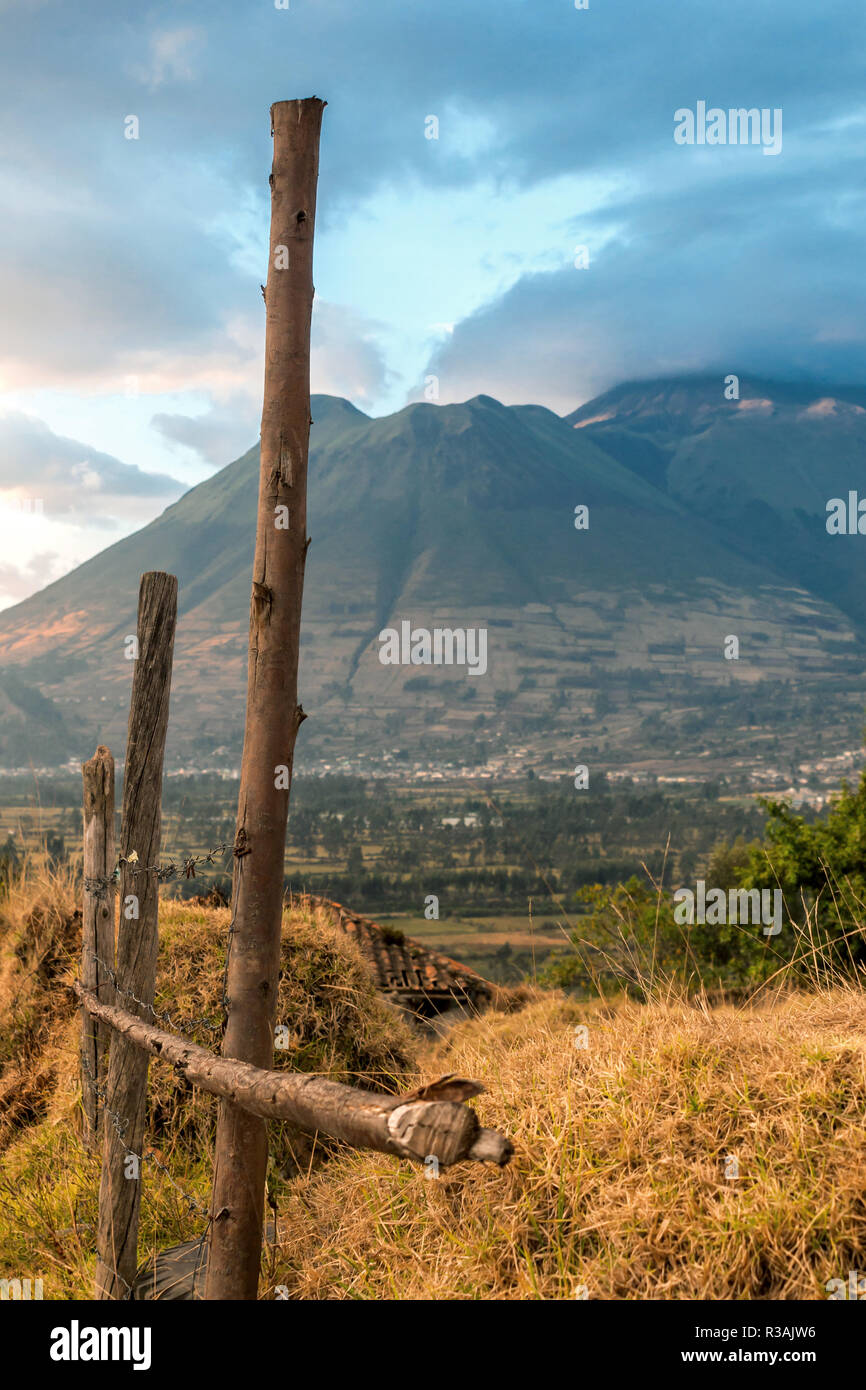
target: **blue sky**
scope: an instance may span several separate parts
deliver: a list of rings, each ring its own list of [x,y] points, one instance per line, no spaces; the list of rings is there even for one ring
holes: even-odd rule
[[[700,370],[866,382],[863,256],[866,15],[862,0],[664,0],[592,0],[580,11],[571,0],[293,0],[186,0],[138,5],[109,0],[0,0],[0,607],[18,600],[155,515],[185,487],[209,475],[256,441],[260,412],[270,153],[268,107],[275,100],[315,94],[326,99],[319,191],[312,389],[344,395],[370,414],[386,413],[422,396],[425,377],[436,374],[443,403],[485,392],[507,402],[534,400],[564,412],[621,380]],[[681,146],[673,140],[675,111],[707,105],[782,109],[784,147],[771,159],[755,146]],[[123,137],[129,115],[139,118],[139,139]],[[587,247],[589,265],[575,267],[575,247]],[[438,140],[425,138],[431,114],[438,118]]]

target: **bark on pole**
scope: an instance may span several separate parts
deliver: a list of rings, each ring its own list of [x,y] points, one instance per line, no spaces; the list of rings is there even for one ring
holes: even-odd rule
[[[264,1068],[272,1062],[280,947],[285,841],[294,744],[303,713],[296,700],[302,591],[306,551],[306,492],[310,415],[309,386],[310,323],[313,297],[312,269],[320,129],[325,103],[316,97],[275,103],[271,109],[273,152],[269,265],[265,298],[267,319],[258,514],[250,618],[247,706],[239,798],[233,889],[233,930],[230,935],[227,983],[227,1021],[222,1055]],[[267,1153],[266,1121],[225,1100],[220,1105],[216,1140],[211,1217],[211,1247],[206,1294],[207,1299],[255,1299],[259,1275]]]
[[[116,968],[118,1002],[146,1021],[153,1017],[146,1006],[153,1003],[158,941],[158,878],[151,868],[159,862],[162,778],[177,607],[177,578],[155,571],[141,576],[137,628],[138,654],[134,669],[126,748],[121,827],[120,879]],[[96,1298],[123,1299],[136,1273],[138,1229],[142,1176],[129,1155],[141,1155],[145,1126],[148,1056],[121,1033],[113,1032],[109,1056],[97,1243]]]
[[[106,885],[113,877],[115,865],[115,830],[114,759],[108,747],[100,745],[92,758],[82,765],[83,789],[83,873],[84,879],[81,978],[83,986],[105,1005],[114,1003],[114,988],[109,972],[114,970],[114,884]],[[84,1142],[95,1149],[101,1142],[101,1095],[107,1079],[107,1054],[111,1032],[104,1023],[97,1023],[84,1008],[82,1014],[82,1099],[84,1118]]]

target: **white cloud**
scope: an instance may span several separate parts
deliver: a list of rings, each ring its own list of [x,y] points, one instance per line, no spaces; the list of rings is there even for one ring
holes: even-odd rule
[[[41,551],[19,564],[4,562],[0,563],[0,609],[8,607],[44,587],[66,572],[69,567],[68,561],[55,551]]]
[[[77,440],[56,434],[42,420],[20,412],[0,416],[0,534],[4,538],[0,571],[0,609],[6,608],[49,584],[113,542],[147,524],[186,488],[168,474],[154,474],[124,463]]]
[[[195,379],[185,376],[185,386],[200,390],[211,405],[199,413],[163,412],[155,414],[150,423],[168,443],[191,451],[212,467],[223,467],[250,448],[258,440],[262,398],[263,372],[261,357],[264,333],[263,324],[254,325],[246,320],[235,324],[234,335],[240,350],[224,373],[196,368]],[[361,408],[369,407],[391,382],[378,336],[381,325],[346,307],[315,298],[311,334],[311,392],[345,397]],[[171,372],[181,374],[180,363]],[[242,359],[243,346],[248,352]]]
[[[191,82],[197,77],[192,64],[192,52],[200,46],[204,37],[204,31],[198,27],[190,26],[157,31],[150,35],[148,57],[146,63],[131,65],[131,74],[153,89],[157,88],[169,82]]]
[[[233,393],[213,403],[209,409],[195,415],[175,412],[156,413],[150,423],[172,447],[189,450],[210,466],[220,469],[247,451],[258,439],[261,402],[256,403],[248,393]]]
[[[148,503],[151,513],[154,501],[169,501],[184,491],[183,483],[165,474],[148,473],[73,439],[55,434],[45,423],[27,414],[13,413],[0,417],[0,505],[31,509],[47,517],[67,516],[89,526],[111,525],[119,518],[142,514],[141,502]]]
[[[317,298],[314,305],[311,348],[311,379],[313,392],[345,397],[361,408],[368,407],[387,386],[390,378],[383,351],[377,339],[381,326],[345,306],[322,301]]]

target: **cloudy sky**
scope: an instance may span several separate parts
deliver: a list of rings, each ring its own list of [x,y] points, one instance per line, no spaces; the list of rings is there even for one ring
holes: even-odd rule
[[[148,519],[256,441],[260,414],[271,143],[268,116],[271,101],[314,94],[326,99],[320,172],[312,389],[343,395],[373,415],[423,397],[425,378],[436,375],[442,403],[486,392],[508,403],[533,400],[565,412],[621,380],[706,369],[866,382],[866,309],[863,271],[866,9],[858,0],[591,0],[584,10],[562,0],[287,0],[144,0],[0,0],[0,608],[16,602]],[[759,145],[679,144],[674,113],[699,104],[782,111],[782,151],[768,157]]]

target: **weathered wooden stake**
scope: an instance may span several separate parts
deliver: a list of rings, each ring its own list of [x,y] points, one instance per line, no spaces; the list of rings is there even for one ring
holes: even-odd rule
[[[146,1005],[153,1004],[158,937],[158,879],[151,867],[158,863],[161,826],[161,789],[177,605],[177,579],[156,571],[142,575],[139,594],[137,638],[139,651],[134,670],[126,749],[121,828],[121,868],[116,965],[118,1003],[148,1022],[152,1017]],[[96,1298],[121,1299],[133,1281],[137,1265],[137,1239],[142,1176],[135,1156],[140,1154],[144,1137],[148,1056],[117,1031],[112,1035],[109,1059],[97,1244]]]
[[[109,749],[101,744],[92,759],[83,764],[83,874],[84,878],[81,976],[82,986],[104,1004],[114,1003],[113,983],[108,971],[114,969],[114,885],[104,886],[112,878],[115,866],[115,762]],[[86,1009],[82,1009],[82,1036],[81,1059],[85,1143],[92,1148],[100,1146],[102,1106],[100,1098],[107,1076],[107,1055],[110,1033],[105,1023],[95,1023]]]
[[[313,293],[312,266],[320,133],[324,102],[315,98],[278,102],[270,108],[274,144],[269,265],[265,297],[267,318],[258,515],[251,602],[246,720],[239,797],[227,987],[227,1022],[222,1054],[264,1068],[272,1062],[280,948],[285,839],[294,744],[303,713],[296,700],[302,591],[306,551],[306,489],[310,417],[309,384],[310,328]],[[211,1247],[206,1294],[207,1299],[255,1299],[260,1265],[267,1150],[266,1122],[226,1100],[220,1105],[214,1165]]]

